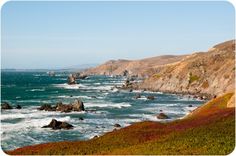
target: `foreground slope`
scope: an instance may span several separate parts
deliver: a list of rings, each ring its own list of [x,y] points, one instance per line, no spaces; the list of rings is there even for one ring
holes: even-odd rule
[[[232,152],[235,146],[235,138],[234,134],[235,130],[235,109],[230,107],[229,106],[234,95],[234,93],[227,93],[210,101],[197,109],[183,119],[177,120],[169,123],[151,122],[145,122],[137,123],[125,128],[108,133],[101,137],[86,141],[81,141],[48,143],[20,148],[12,151],[7,151],[8,154],[35,154],[39,155],[46,154],[50,155],[59,154],[75,155],[80,154],[219,154],[223,155]]]

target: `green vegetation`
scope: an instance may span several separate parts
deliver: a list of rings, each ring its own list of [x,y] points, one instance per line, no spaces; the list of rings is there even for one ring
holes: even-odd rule
[[[6,153],[15,155],[30,154],[35,154],[40,155],[44,154],[49,155],[55,155],[59,154],[62,155],[67,154],[65,155],[104,154],[163,154],[199,154],[226,155],[233,151],[235,144],[235,108],[227,108],[227,103],[233,95],[233,93],[229,93],[214,99],[195,110],[192,114],[183,119],[167,123],[151,122],[145,122],[137,123],[125,128],[108,133],[103,136],[86,141],[62,142],[51,143],[43,144],[21,148],[14,151],[9,151]]]
[[[162,76],[159,74],[155,74],[151,76],[155,79],[158,79]]]
[[[193,75],[191,72],[189,75],[189,84],[193,83],[195,81],[199,80],[200,77],[196,76],[198,75]]]
[[[235,128],[234,130],[235,122],[234,117],[221,120],[211,123],[208,125],[189,129],[183,132],[177,132],[179,131],[173,133],[168,136],[162,138],[157,141],[156,140],[145,143],[138,145],[133,146],[123,149],[119,149],[112,152],[111,154],[135,154],[160,155],[158,154],[164,155],[179,154],[188,155],[193,154],[197,155],[199,154],[204,155],[208,154],[215,155],[223,155],[228,154],[234,150],[235,144],[234,136]]]

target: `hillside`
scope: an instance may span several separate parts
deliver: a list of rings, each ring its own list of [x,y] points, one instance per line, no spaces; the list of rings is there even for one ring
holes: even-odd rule
[[[152,154],[156,155],[179,154],[187,155],[192,154],[199,155],[197,154],[205,155],[209,154],[214,155],[226,155],[233,151],[235,144],[234,131],[235,133],[235,108],[228,108],[228,104],[233,96],[234,93],[227,93],[208,102],[190,114],[185,118],[167,123],[153,122],[148,121],[134,124],[128,127],[108,133],[103,136],[86,141],[72,141],[49,143],[24,147],[11,151],[5,152],[12,155],[58,155],[56,154],[65,155],[82,155],[89,154],[87,155],[114,154],[145,154],[149,155]]]
[[[222,94],[234,90],[235,68],[235,41],[231,40],[214,46],[206,52],[199,52],[188,55],[177,56],[169,55],[161,56],[139,60],[135,60],[131,61],[127,60],[117,60],[109,61],[97,67],[89,69],[84,73],[89,74],[121,75],[123,75],[124,71],[128,71],[128,75],[137,75],[140,77],[147,78],[141,83],[132,85],[134,89],[144,89],[156,91],[169,92],[175,93],[198,94],[204,94],[210,98],[214,97],[216,95]]]
[[[138,60],[112,60],[105,63],[101,65],[94,68],[92,68],[86,71],[85,74],[89,74],[108,75],[123,75],[124,71],[127,70],[130,76],[131,75],[137,75],[140,77],[150,76],[151,74],[155,73],[155,68],[158,66],[166,64],[173,63],[177,62],[183,59],[186,55],[177,56],[171,55],[163,55],[165,56],[161,56],[149,58]]]
[[[228,41],[217,45],[212,48],[207,52],[195,53],[191,55],[187,56],[182,60],[174,64],[167,64],[156,68],[157,72],[147,79],[142,83],[137,86],[140,89],[146,89],[158,91],[179,93],[200,94],[208,94],[212,96],[222,94],[229,91],[234,91],[235,79],[235,41]]]

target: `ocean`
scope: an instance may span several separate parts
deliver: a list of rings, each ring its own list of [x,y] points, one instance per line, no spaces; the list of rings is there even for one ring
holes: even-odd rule
[[[68,73],[64,72],[58,73],[53,77],[48,76],[47,72],[1,72],[1,98],[2,102],[7,102],[14,106],[19,103],[23,109],[1,110],[1,145],[4,150],[9,150],[24,146],[49,142],[71,140],[85,140],[101,135],[114,129],[114,124],[119,124],[123,127],[131,125],[133,123],[143,121],[161,121],[166,122],[183,117],[192,110],[204,103],[203,101],[186,96],[181,96],[157,92],[135,90],[131,92],[124,90],[113,89],[114,86],[121,86],[127,78],[121,77],[97,76],[91,76],[87,79],[81,80],[77,80],[78,84],[74,85],[67,85],[67,79]],[[68,113],[41,111],[36,109],[43,104],[50,104],[54,105],[60,101],[66,104],[74,101],[76,99],[83,100],[86,111],[80,112],[72,112]],[[68,130],[54,130],[42,128],[41,127],[50,123],[52,119],[69,122],[75,128]],[[161,110],[171,118],[163,120],[155,118]],[[155,96],[155,100],[149,100],[145,97],[149,95]],[[138,93],[142,94],[140,99],[135,99],[134,96]],[[85,120],[78,120],[82,117]],[[187,106],[192,104],[192,107]]]

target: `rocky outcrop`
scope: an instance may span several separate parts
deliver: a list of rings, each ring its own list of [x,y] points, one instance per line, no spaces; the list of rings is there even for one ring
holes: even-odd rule
[[[69,85],[76,84],[76,78],[71,74],[70,74],[67,79],[67,82]]]
[[[154,100],[156,98],[152,95],[150,95],[146,97],[148,98],[146,99],[150,100]]]
[[[52,128],[53,130],[64,129],[71,129],[74,127],[72,125],[66,122],[57,121],[56,119],[52,119],[52,120],[49,124],[42,127],[43,128]]]
[[[83,102],[77,99],[75,101],[69,104],[64,104],[61,102],[58,103],[54,106],[49,105],[51,104],[45,104],[38,108],[38,110],[53,111],[58,111],[66,113],[73,111],[85,111],[84,105]]]
[[[16,109],[21,109],[23,108],[19,105],[16,105]]]
[[[53,107],[49,104],[44,104],[42,105],[38,108],[36,109],[40,110],[51,111],[55,111],[56,109],[56,107]]]
[[[5,102],[4,101],[1,105],[1,110],[6,109],[13,109],[13,108],[9,103]]]
[[[120,124],[116,124],[115,123],[114,127],[118,128],[122,126]]]
[[[75,100],[72,104],[71,102],[72,108],[72,110],[75,111],[84,111],[85,109],[84,110],[84,106],[83,102],[79,100]]]
[[[160,119],[169,119],[169,118],[166,114],[162,113],[161,112],[158,116],[157,114],[157,118]]]

